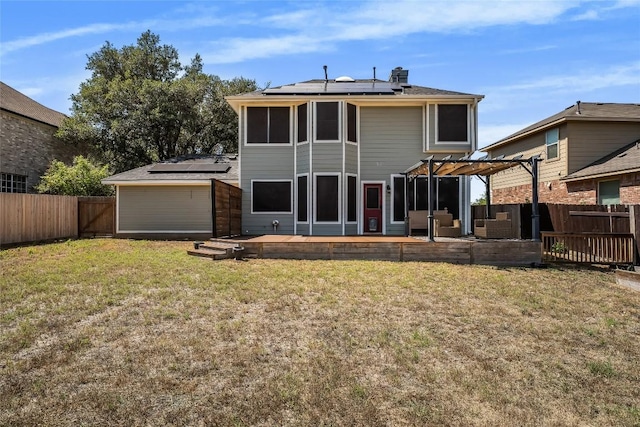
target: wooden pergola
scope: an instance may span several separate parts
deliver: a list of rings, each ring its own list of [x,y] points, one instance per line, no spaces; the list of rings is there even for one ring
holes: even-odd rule
[[[507,160],[503,155],[491,160],[488,156],[477,159],[471,159],[469,155],[458,159],[452,159],[450,155],[442,159],[436,159],[431,156],[412,166],[403,173],[410,181],[420,176],[428,176],[428,236],[430,241],[434,241],[434,204],[435,176],[459,176],[464,175],[469,176],[476,175],[485,183],[486,193],[486,210],[485,217],[489,217],[491,203],[490,196],[490,176],[498,172],[518,166],[526,170],[532,176],[532,241],[540,241],[540,225],[538,199],[538,173],[540,157],[536,156],[526,159],[519,155]]]

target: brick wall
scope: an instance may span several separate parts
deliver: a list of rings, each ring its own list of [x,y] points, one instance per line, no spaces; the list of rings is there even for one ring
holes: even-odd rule
[[[538,195],[540,203],[574,204],[597,204],[597,190],[598,180],[593,179],[589,180],[574,182],[563,182],[558,180],[545,182],[540,182],[538,186],[539,193]],[[527,184],[508,188],[496,189],[492,189],[491,204],[530,203],[532,197],[531,184]],[[640,204],[640,173],[634,173],[620,176],[620,204]]]
[[[0,172],[27,175],[27,186],[29,192],[34,192],[33,187],[40,181],[40,177],[45,173],[52,160],[56,159],[68,164],[71,164],[74,155],[86,154],[86,150],[71,145],[65,144],[54,137],[57,128],[53,126],[36,121],[5,111],[1,111],[0,120]]]

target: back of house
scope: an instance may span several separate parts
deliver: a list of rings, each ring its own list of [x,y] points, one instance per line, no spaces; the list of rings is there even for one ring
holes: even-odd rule
[[[276,87],[226,98],[239,116],[239,183],[243,191],[242,210],[242,234],[360,235],[364,234],[401,235],[405,234],[405,219],[410,211],[427,210],[428,189],[425,177],[409,180],[401,173],[431,154],[440,159],[448,155],[460,157],[474,152],[477,145],[477,127],[478,105],[483,96],[414,85],[408,82],[408,70],[398,67],[392,70],[388,81],[374,78],[357,80],[347,76],[329,79],[325,67],[325,78]],[[467,177],[438,177],[435,187],[435,209],[447,210],[469,230],[469,181]]]

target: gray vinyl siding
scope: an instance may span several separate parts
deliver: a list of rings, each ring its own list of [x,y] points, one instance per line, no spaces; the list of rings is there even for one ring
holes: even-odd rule
[[[356,145],[346,144],[345,147],[345,172],[348,173],[357,174],[358,170],[358,148]]]
[[[361,172],[360,181],[384,181],[385,185],[390,185],[391,175],[401,173],[425,157],[422,148],[423,134],[422,107],[361,107],[361,124],[360,133],[361,137],[360,148]],[[404,224],[390,224],[391,218],[391,196],[385,193],[385,204],[386,228],[387,234],[396,235],[404,235]]]
[[[314,143],[313,150],[313,173],[326,172],[342,172],[342,143]]]
[[[204,186],[120,186],[118,190],[118,218],[119,232],[203,232],[212,230],[211,196],[209,184]]]
[[[296,149],[297,151],[296,155],[297,167],[297,174],[308,173],[309,171],[310,158],[309,157],[309,149],[310,145],[308,143],[306,144],[298,145]]]
[[[279,220],[277,234],[293,234],[294,229],[293,224],[294,217],[293,213],[280,213],[268,214],[264,213],[252,214],[251,197],[251,180],[287,180],[292,182],[292,193],[294,189],[295,176],[294,169],[294,146],[257,146],[243,145],[241,157],[242,165],[241,173],[242,203],[242,233],[248,235],[271,234],[275,233],[272,224],[273,220]]]

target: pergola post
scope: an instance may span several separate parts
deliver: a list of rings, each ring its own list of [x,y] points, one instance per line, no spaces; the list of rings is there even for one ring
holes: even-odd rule
[[[404,206],[405,214],[404,218],[405,226],[405,236],[409,236],[411,232],[410,230],[409,207],[410,209],[409,190],[409,185],[413,180],[410,179],[406,173],[404,182],[405,184],[404,190],[405,200],[405,208]]]
[[[538,181],[539,157],[535,156],[531,158],[532,176],[532,241],[540,242],[540,217],[539,213],[538,190]]]
[[[434,171],[433,169],[434,165],[434,161],[432,156],[428,160],[428,210],[428,238],[431,242],[435,241],[434,236],[434,216],[433,207],[434,195],[433,197],[434,189]]]
[[[491,216],[490,212],[491,204],[490,183],[490,175],[486,175],[485,178],[485,192],[486,204],[485,219],[489,219]]]

